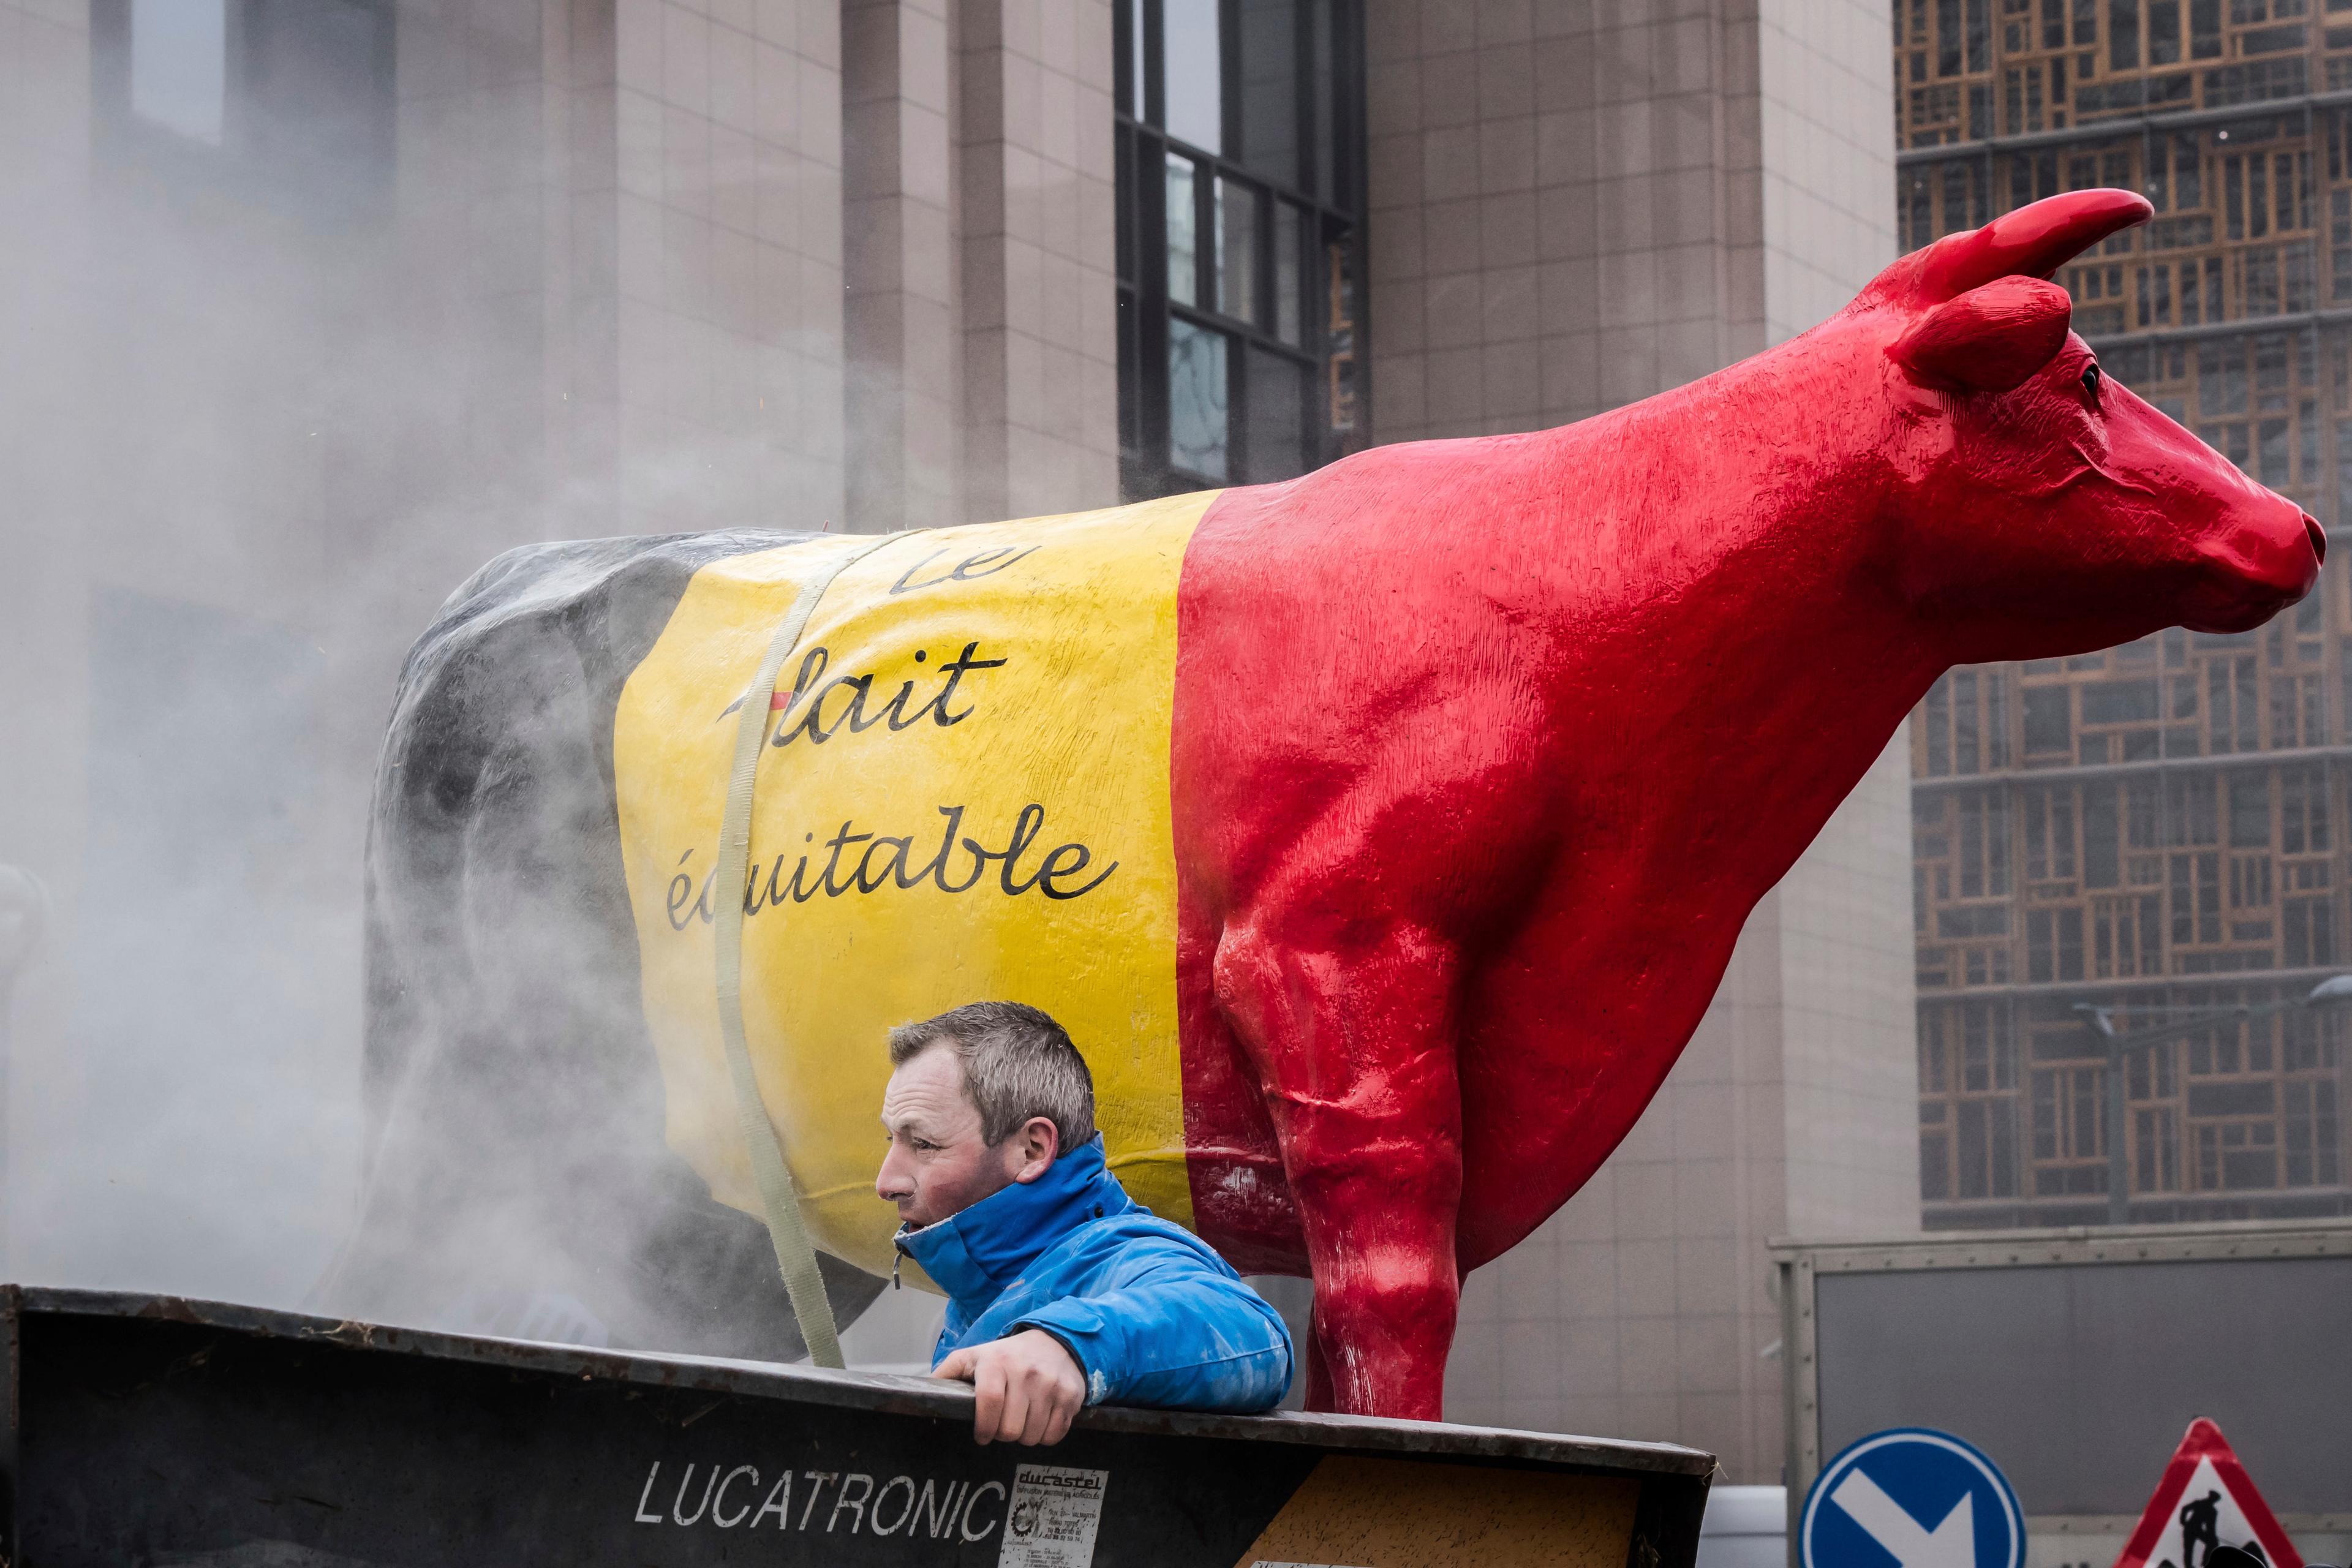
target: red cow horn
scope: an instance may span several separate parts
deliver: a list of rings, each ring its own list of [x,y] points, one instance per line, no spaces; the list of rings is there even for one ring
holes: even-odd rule
[[[1926,301],[1949,300],[1999,279],[2013,276],[2049,279],[2061,266],[2118,230],[2144,222],[2154,214],[2150,202],[2135,193],[2118,189],[2085,189],[2052,196],[2002,215],[1979,229],[1940,239],[1924,258],[1918,282]]]
[[[1915,321],[1887,351],[1915,381],[1949,392],[2005,392],[2018,385],[2050,362],[2067,340],[2072,301],[2064,289],[2048,281],[2007,276],[1936,307]]]

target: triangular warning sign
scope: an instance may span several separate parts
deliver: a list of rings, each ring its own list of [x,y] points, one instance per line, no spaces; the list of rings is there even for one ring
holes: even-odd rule
[[[2215,1544],[2244,1548],[2256,1545],[2273,1568],[2305,1568],[2305,1564],[2214,1422],[2201,1417],[2193,1421],[2161,1479],[2115,1568],[2205,1568],[2207,1555]]]

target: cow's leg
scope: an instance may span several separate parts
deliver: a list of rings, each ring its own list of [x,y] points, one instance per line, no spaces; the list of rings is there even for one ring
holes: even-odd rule
[[[1304,1354],[1306,1384],[1304,1397],[1305,1408],[1317,1411],[1336,1410],[1333,1382],[1328,1363],[1322,1351],[1319,1338],[1310,1330],[1301,1349]]]
[[[1227,929],[1215,963],[1216,998],[1257,1069],[1299,1213],[1316,1289],[1307,1398],[1311,1408],[1436,1420],[1459,1295],[1454,1234],[1462,1184],[1459,1100],[1454,1069],[1452,997],[1456,968],[1451,950],[1422,929],[1397,927],[1335,944],[1330,931],[1286,930],[1290,922],[1265,920]]]

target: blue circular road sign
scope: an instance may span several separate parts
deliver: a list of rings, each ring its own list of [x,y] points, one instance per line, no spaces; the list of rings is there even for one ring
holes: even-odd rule
[[[1873,1434],[1847,1447],[1822,1470],[1807,1495],[1800,1523],[1800,1557],[1804,1568],[2024,1568],[2027,1546],[2022,1513],[2012,1488],[1991,1460],[1975,1447],[1951,1435],[1926,1428],[1897,1428]]]

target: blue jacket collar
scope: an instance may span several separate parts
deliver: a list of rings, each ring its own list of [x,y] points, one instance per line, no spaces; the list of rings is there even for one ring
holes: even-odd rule
[[[978,1310],[1025,1270],[1034,1259],[1073,1230],[1097,1218],[1120,1215],[1135,1206],[1107,1166],[1102,1136],[1098,1133],[1086,1144],[1060,1157],[1033,1183],[1012,1184],[948,1218],[919,1229],[899,1229],[896,1246],[958,1303]]]

